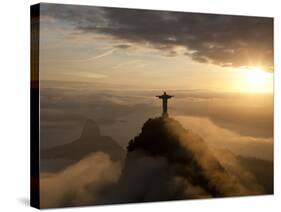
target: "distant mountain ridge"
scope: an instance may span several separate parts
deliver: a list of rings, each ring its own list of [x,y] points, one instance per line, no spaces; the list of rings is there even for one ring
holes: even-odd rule
[[[65,159],[73,161],[71,162],[76,162],[88,155],[95,152],[101,151],[108,154],[112,160],[116,161],[117,160],[123,160],[125,156],[125,150],[116,142],[110,137],[101,135],[100,129],[94,120],[88,119],[85,124],[82,130],[80,138],[70,143],[65,144],[41,151],[40,155],[42,159]]]
[[[241,156],[237,156],[238,160],[240,161],[242,165],[254,174],[257,180],[266,190],[268,194],[273,194],[274,192],[274,165],[272,161],[269,161],[256,158]]]

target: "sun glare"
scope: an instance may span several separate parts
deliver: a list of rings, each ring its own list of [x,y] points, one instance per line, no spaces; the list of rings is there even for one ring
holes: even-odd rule
[[[268,92],[272,92],[273,87],[273,74],[265,71],[262,67],[250,67],[248,68],[244,68],[240,69],[241,75],[241,90],[242,90],[246,92],[253,92],[257,93]]]

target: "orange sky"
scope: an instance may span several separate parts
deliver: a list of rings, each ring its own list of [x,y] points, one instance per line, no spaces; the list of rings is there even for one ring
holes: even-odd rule
[[[273,92],[273,70],[268,71],[272,62],[272,57],[268,56],[270,51],[272,23],[270,18],[223,16],[214,15],[206,18],[206,21],[201,23],[199,19],[205,15],[193,17],[195,14],[158,12],[154,20],[146,20],[145,16],[154,16],[148,11],[143,11],[124,13],[120,10],[116,10],[93,7],[56,6],[54,9],[51,5],[43,5],[42,9],[40,41],[40,78],[44,80],[53,80],[99,82],[143,89],[198,89],[229,92]],[[150,31],[150,24],[168,26],[172,28],[166,30],[167,36]],[[185,33],[185,25],[173,33],[173,23],[180,24],[183,18],[187,26],[186,31],[191,27],[193,31]],[[245,28],[230,25],[226,22],[240,22],[250,29],[246,33]],[[196,45],[187,39],[192,34],[196,34],[200,39]],[[147,24],[147,33],[144,26],[136,25],[136,29],[131,30],[133,22]],[[221,19],[226,23],[220,27],[216,29],[215,23]],[[217,30],[211,29],[206,32],[206,36],[200,36],[200,32],[205,33],[205,28],[210,26]],[[198,25],[194,26],[190,23],[190,27],[188,23],[192,20],[198,20]],[[121,14],[132,18],[131,22],[123,18]],[[226,30],[238,35],[233,36],[223,32]],[[217,40],[209,41],[211,36],[218,36]],[[116,23],[111,18],[111,11],[116,17]],[[106,25],[104,31],[99,31],[102,26]],[[223,41],[229,36],[229,43]],[[243,33],[250,35],[240,35],[239,30]],[[182,44],[181,39],[188,44]],[[227,65],[230,60],[232,65]],[[156,40],[158,35],[160,41]],[[265,53],[260,54],[261,50]]]

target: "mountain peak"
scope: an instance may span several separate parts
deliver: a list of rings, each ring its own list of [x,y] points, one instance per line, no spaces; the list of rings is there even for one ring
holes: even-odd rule
[[[98,137],[101,135],[100,130],[97,124],[94,120],[90,119],[87,119],[84,125],[80,138],[87,139]]]
[[[132,140],[130,142],[127,148],[129,152],[139,150],[141,150],[151,155],[156,156],[165,156],[173,160],[178,156],[183,155],[187,156],[186,152],[186,148],[183,147],[180,136],[184,135],[189,138],[189,142],[193,142],[195,140],[202,145],[205,145],[201,141],[201,137],[192,133],[188,130],[184,129],[180,123],[174,119],[169,117],[157,117],[159,118],[149,119],[143,125],[141,133]]]
[[[159,118],[149,119],[143,125],[141,133],[131,140],[127,148],[128,152],[127,160],[131,160],[131,156],[141,152],[145,157],[149,156],[155,158],[163,158],[173,167],[182,167],[175,170],[176,176],[181,176],[189,181],[193,185],[202,187],[207,193],[217,197],[226,195],[227,192],[225,187],[218,184],[212,180],[212,176],[207,175],[204,173],[211,173],[219,176],[222,178],[226,178],[228,174],[216,158],[215,158],[202,138],[198,135],[189,130],[185,129],[177,120],[169,117],[157,117]],[[239,193],[231,183],[230,187],[233,189],[233,193]],[[130,161],[126,162],[129,164]]]

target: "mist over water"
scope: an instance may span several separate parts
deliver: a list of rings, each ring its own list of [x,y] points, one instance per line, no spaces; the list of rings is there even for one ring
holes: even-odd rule
[[[102,84],[74,83],[66,83],[44,82],[43,80],[41,95],[41,148],[47,148],[72,141],[79,138],[81,132],[85,121],[89,118],[95,120],[100,127],[101,132],[105,135],[110,136],[122,146],[125,148],[129,140],[137,134],[145,121],[149,118],[154,117],[158,117],[161,113],[161,106],[159,100],[154,97],[163,91],[157,90],[136,90],[124,89],[116,87],[104,89]],[[206,91],[186,90],[175,90],[171,92],[177,97],[172,99],[169,106],[170,113],[178,119],[186,128],[191,129],[202,136],[211,147],[226,148],[238,154],[272,160],[273,144],[273,115],[272,94],[257,94],[223,93]]]

